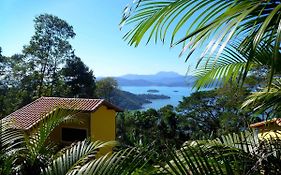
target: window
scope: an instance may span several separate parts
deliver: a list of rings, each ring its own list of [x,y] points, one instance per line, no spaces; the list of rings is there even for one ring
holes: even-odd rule
[[[84,140],[87,136],[87,130],[85,129],[68,128],[62,128],[62,141],[71,142]]]

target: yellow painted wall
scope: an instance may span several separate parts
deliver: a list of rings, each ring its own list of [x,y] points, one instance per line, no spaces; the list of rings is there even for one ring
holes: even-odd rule
[[[108,109],[104,106],[101,106],[99,109],[91,114],[91,120],[90,118],[91,125],[90,123],[91,129],[91,137],[92,141],[100,140],[101,141],[113,141],[115,140],[116,130],[116,117],[116,112],[113,110]],[[112,147],[106,147],[101,149],[97,155],[97,157],[99,157],[106,154],[107,153],[112,151]]]
[[[91,138],[93,141],[97,140],[106,141],[110,141],[115,140],[116,129],[115,122],[116,113],[115,111],[111,109],[107,109],[107,107],[105,106],[101,106],[100,108],[91,114],[90,124],[91,132]]]
[[[258,136],[260,139],[264,139],[277,138],[281,139],[281,127],[275,123],[270,123],[264,126],[259,128],[258,132]]]
[[[272,129],[260,129],[258,135],[259,138],[262,139],[278,138],[281,139],[281,128],[278,129],[280,130]]]

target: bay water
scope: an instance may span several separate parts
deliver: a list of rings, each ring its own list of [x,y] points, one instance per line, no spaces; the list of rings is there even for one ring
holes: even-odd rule
[[[130,92],[136,94],[150,94],[165,95],[170,97],[170,99],[165,99],[149,100],[153,103],[144,104],[143,107],[142,105],[143,109],[155,108],[153,109],[160,109],[160,108],[169,104],[175,106],[177,106],[184,96],[188,96],[193,92],[195,92],[195,90],[190,87],[175,87],[157,86],[122,86],[121,89],[122,90]],[[148,92],[148,90],[155,90],[160,91],[154,93]]]

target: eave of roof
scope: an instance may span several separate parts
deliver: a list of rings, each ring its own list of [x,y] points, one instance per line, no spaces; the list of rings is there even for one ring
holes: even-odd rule
[[[279,126],[281,126],[281,118],[274,118],[270,120],[267,120],[260,122],[255,123],[250,125],[250,128],[258,128],[263,127],[270,124],[275,124]]]

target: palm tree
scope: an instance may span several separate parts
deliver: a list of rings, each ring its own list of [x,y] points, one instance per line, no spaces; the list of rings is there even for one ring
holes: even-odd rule
[[[55,145],[48,141],[49,136],[54,129],[61,124],[67,122],[75,122],[76,120],[74,117],[77,112],[80,111],[67,110],[59,108],[56,108],[48,114],[43,120],[39,122],[38,127],[35,128],[27,133],[21,130],[16,130],[12,128],[13,121],[8,121],[4,118],[1,122],[3,121],[3,125],[5,125],[1,130],[1,139],[2,145],[1,150],[4,163],[5,162],[11,162],[10,166],[5,165],[1,168],[12,167],[8,170],[13,173],[28,174],[39,174],[41,170],[50,160],[52,155],[55,151],[54,147]],[[6,161],[10,159],[12,161]]]
[[[180,56],[187,52],[186,61],[193,55],[198,55],[202,48],[204,50],[199,57],[196,68],[199,68],[196,74],[200,74],[197,86],[203,85],[214,82],[218,78],[226,82],[231,77],[236,80],[244,80],[253,64],[258,64],[267,65],[270,70],[269,85],[271,84],[274,75],[280,71],[280,66],[281,61],[280,56],[281,26],[281,2],[277,0],[254,0],[250,1],[246,0],[208,0],[204,1],[198,0],[138,0],[132,5],[125,8],[121,25],[134,26],[125,34],[124,38],[131,45],[138,46],[143,39],[146,39],[148,43],[154,36],[155,42],[161,41],[164,43],[169,35],[170,44],[173,46],[183,43],[183,48]],[[261,60],[256,58],[264,51],[270,51],[269,55]]]
[[[109,153],[103,156],[97,157],[97,153],[99,148],[110,145],[110,142],[100,142],[98,141],[93,143],[88,141],[83,141],[77,143],[70,147],[58,153],[59,156],[55,159],[53,161],[47,168],[43,169],[43,175],[54,175],[77,174],[86,174],[109,175],[114,174],[127,175],[132,174],[135,172],[140,171],[144,172],[144,169],[142,169],[147,163],[150,159],[146,156],[149,155],[147,151],[142,151],[136,148],[129,148],[118,151],[117,152]]]
[[[272,115],[276,117],[280,117],[281,111],[281,80],[280,78],[276,78],[273,83],[272,86],[272,87],[268,92],[268,88],[266,87],[262,89],[262,91],[257,92],[253,92],[243,104],[243,108],[254,106],[256,107],[253,109],[259,113],[266,111],[272,113]]]
[[[281,148],[280,146],[281,140],[272,139],[268,140],[260,140],[254,132],[246,131],[239,134],[231,134],[212,140],[191,141],[184,144],[181,149],[175,151],[171,150],[165,160],[166,163],[162,164],[159,173],[168,174],[220,174],[218,175],[227,174],[249,174],[281,174]]]
[[[192,56],[198,57],[195,74],[198,78],[195,87],[200,88],[211,84],[232,81],[237,81],[242,84],[253,68],[261,66],[268,70],[268,87],[262,92],[253,93],[246,102],[245,105],[258,104],[256,109],[271,110],[277,111],[280,110],[280,84],[274,82],[278,77],[281,72],[280,46],[281,42],[281,2],[277,0],[208,0],[204,1],[198,0],[138,0],[130,6],[125,7],[123,18],[120,24],[122,28],[124,24],[132,28],[125,34],[124,39],[131,45],[138,46],[142,40],[146,39],[148,44],[153,38],[155,42],[164,42],[168,39],[171,47],[182,44],[183,48],[180,56],[186,55],[186,61]],[[185,144],[179,151],[169,153],[170,157],[166,159],[166,164],[161,165],[160,173],[169,174],[280,174],[280,140],[262,141],[258,141],[253,134],[248,141],[244,136],[240,136],[234,135],[225,137],[212,141],[199,141]]]
[[[20,130],[12,129],[9,122],[3,120],[5,127],[1,127],[0,140],[0,174],[54,174],[58,175],[73,174],[115,174],[130,174],[134,172],[139,171],[145,166],[153,170],[153,167],[146,165],[150,158],[147,150],[142,150],[135,148],[130,148],[102,155],[98,151],[107,147],[111,148],[116,145],[115,141],[104,142],[100,141],[93,142],[89,140],[80,141],[58,151],[55,149],[55,145],[49,140],[49,136],[56,127],[65,122],[80,122],[75,119],[75,115],[80,111],[71,110],[67,110],[60,108],[56,108],[43,119],[34,130],[27,134]]]

